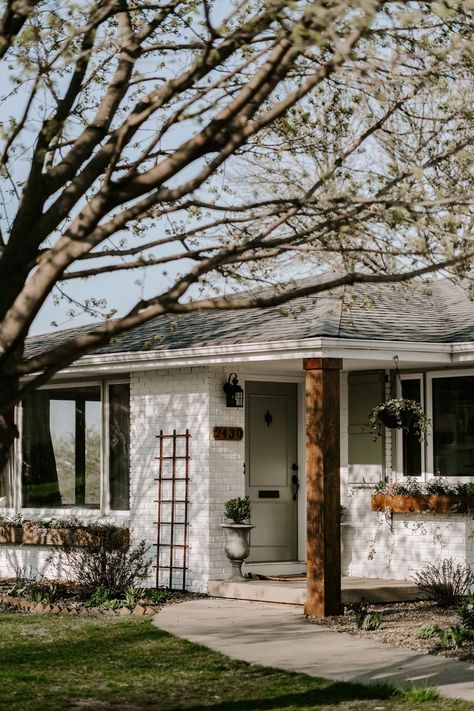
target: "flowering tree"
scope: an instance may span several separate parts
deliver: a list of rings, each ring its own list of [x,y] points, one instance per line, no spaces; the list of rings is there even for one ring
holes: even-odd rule
[[[121,333],[162,314],[202,309],[248,308],[282,303],[298,296],[356,282],[406,280],[442,269],[465,273],[471,257],[472,199],[472,2],[432,2],[265,0],[213,3],[208,0],[64,0],[6,0],[0,13],[0,76],[9,79],[2,87],[0,289],[0,451],[6,452],[15,433],[12,408],[26,390],[45,382],[58,370]],[[73,298],[69,288],[79,279],[90,278],[92,295],[102,274],[161,267],[166,271],[153,296],[139,301],[127,313],[117,314],[41,353],[29,357],[24,351],[25,340],[42,304],[55,292]],[[284,279],[296,273],[325,271],[338,274],[322,284],[300,285]],[[275,290],[229,297],[237,286],[261,279],[275,283]],[[218,280],[221,291],[195,292],[192,287]],[[83,307],[99,307],[93,297]],[[26,385],[20,385],[22,376],[33,375]]]

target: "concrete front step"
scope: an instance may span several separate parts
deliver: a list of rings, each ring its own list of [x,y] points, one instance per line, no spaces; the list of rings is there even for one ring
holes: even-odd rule
[[[306,581],[302,580],[269,581],[263,580],[235,581],[217,580],[208,582],[208,593],[214,597],[299,605],[304,605],[306,598]],[[371,603],[398,602],[421,600],[423,596],[413,582],[407,581],[344,577],[341,582],[342,586],[342,603],[347,604],[363,601]]]

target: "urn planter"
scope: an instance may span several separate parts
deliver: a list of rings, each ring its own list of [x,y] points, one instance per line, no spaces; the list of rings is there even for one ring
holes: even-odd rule
[[[232,567],[231,574],[227,579],[239,581],[248,580],[242,574],[242,564],[248,557],[250,553],[250,532],[256,526],[249,524],[242,524],[233,523],[229,524],[221,524],[226,536],[225,547],[226,555],[230,562]]]
[[[474,511],[474,497],[470,496],[431,494],[403,495],[388,495],[381,493],[371,495],[371,511],[381,511],[390,510],[396,513],[419,513],[428,512],[444,514],[451,513],[457,513],[461,514]]]

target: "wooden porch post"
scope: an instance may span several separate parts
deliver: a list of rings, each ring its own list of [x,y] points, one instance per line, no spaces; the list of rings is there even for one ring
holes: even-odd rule
[[[304,610],[306,615],[317,617],[342,614],[341,591],[340,518],[340,404],[340,387],[339,383],[342,360],[329,358],[304,359],[303,366],[306,372],[306,451],[307,473],[307,598]]]

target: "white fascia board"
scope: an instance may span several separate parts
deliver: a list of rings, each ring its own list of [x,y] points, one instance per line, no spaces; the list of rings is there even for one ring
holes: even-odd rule
[[[394,354],[403,354],[403,360],[445,365],[452,364],[452,344],[425,343],[328,338],[310,338],[306,339],[261,343],[210,346],[162,351],[130,352],[85,356],[61,372],[59,376],[73,374],[111,374],[124,372],[238,363],[274,362],[278,359],[293,360],[308,358],[328,357],[345,359],[382,360],[392,361]]]
[[[452,360],[453,364],[471,363],[474,362],[474,342],[467,342],[461,343],[452,344],[452,352],[453,350]]]
[[[329,357],[358,360],[386,360],[392,363],[394,355],[399,355],[401,361],[431,364],[448,365],[452,364],[452,345],[444,343],[416,342],[386,341],[327,338],[323,338],[324,357]]]

